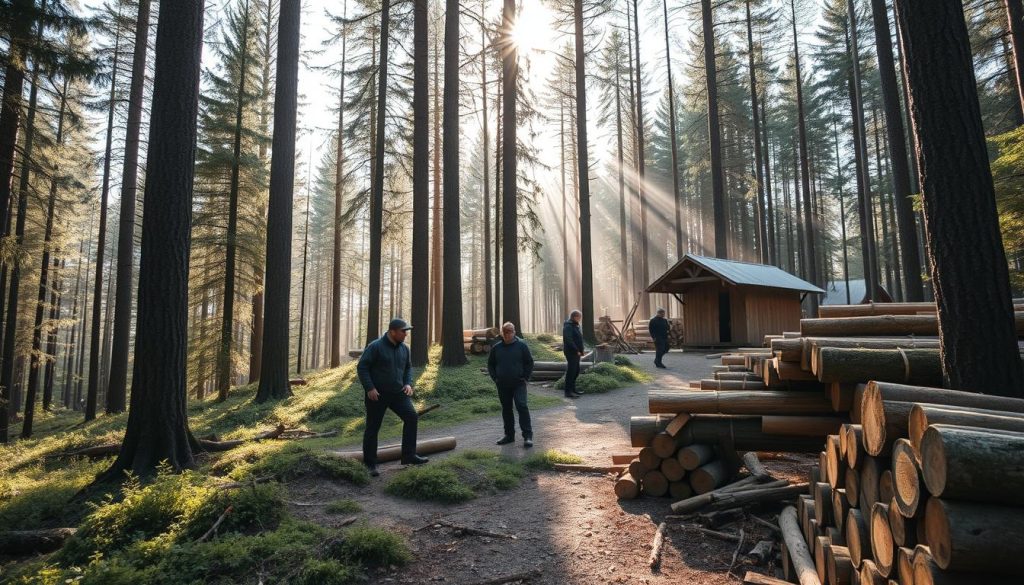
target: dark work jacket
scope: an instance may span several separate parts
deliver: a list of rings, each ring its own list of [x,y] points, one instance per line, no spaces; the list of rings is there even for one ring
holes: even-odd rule
[[[670,330],[670,326],[668,321],[666,318],[655,316],[649,321],[649,332],[652,338],[662,340],[666,339]]]
[[[584,345],[583,338],[580,326],[572,319],[568,319],[563,324],[563,352],[567,354],[574,354],[584,351]]]
[[[527,344],[518,337],[511,343],[506,343],[502,339],[492,346],[488,356],[488,372],[492,380],[499,384],[509,384],[528,381],[532,374],[534,364],[534,360]]]
[[[382,393],[400,393],[405,385],[412,385],[412,373],[409,349],[404,343],[394,344],[386,334],[372,342],[365,348],[359,360],[357,370],[359,379],[366,393],[375,388]]]

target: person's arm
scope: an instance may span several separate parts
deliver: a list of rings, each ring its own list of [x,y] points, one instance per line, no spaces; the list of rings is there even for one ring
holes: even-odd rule
[[[563,352],[575,352],[577,353],[582,350],[576,345],[575,335],[575,328],[570,324],[565,324],[563,327]]]
[[[534,360],[528,345],[523,341],[524,380],[528,381],[531,379],[534,366]]]
[[[368,393],[375,388],[370,374],[370,370],[376,357],[376,345],[371,342],[364,350],[359,360],[357,368],[358,377],[364,389],[364,393]]]
[[[412,374],[411,357],[410,352],[407,348],[405,352],[406,354],[405,367],[404,369],[403,382],[405,386],[412,386]]]
[[[492,381],[496,381],[496,360],[495,353],[497,349],[497,345],[493,346],[488,354],[487,365],[488,373]]]

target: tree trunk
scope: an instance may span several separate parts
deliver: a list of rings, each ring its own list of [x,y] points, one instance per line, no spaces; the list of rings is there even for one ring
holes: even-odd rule
[[[724,391],[690,390],[651,390],[649,394],[649,409],[650,413],[729,414],[771,414],[794,415],[808,414],[823,415],[832,413],[830,399],[822,393],[761,390],[730,390]]]
[[[436,343],[440,341],[443,329],[442,314],[442,300],[443,296],[441,263],[442,259],[442,241],[443,237],[441,217],[442,213],[441,180],[441,136],[440,75],[438,69],[440,51],[435,35],[434,44],[434,51],[433,74],[435,82],[434,88],[433,145],[433,205],[432,224],[430,294],[431,292],[431,342]]]
[[[912,193],[903,122],[901,111],[887,9],[885,0],[871,0],[882,97],[886,119],[887,143],[892,163],[892,181],[900,243],[906,301],[923,301],[923,286],[921,280],[921,267],[913,209],[910,197]]]
[[[751,0],[745,0],[748,59],[752,113],[754,154],[757,207],[758,212],[757,233],[761,243],[759,253],[759,261],[764,264],[772,263],[771,247],[767,227],[767,211],[765,203],[765,181],[763,173],[763,162],[761,136],[761,122],[758,101],[757,83],[752,33]],[[674,133],[674,117],[673,119],[673,135]]]
[[[299,299],[300,297],[299,325],[297,343],[296,375],[300,375],[304,367],[304,348],[306,336],[306,325],[307,315],[306,311],[307,291],[309,224],[311,199],[308,187],[308,175],[307,178],[307,184],[306,205],[303,234],[302,263],[302,273]]]
[[[44,366],[40,362],[41,358],[48,362],[43,353],[42,343],[44,310],[48,291],[55,284],[47,279],[50,262],[54,213],[57,192],[56,175],[51,177],[44,232],[43,253],[33,329],[33,339],[26,404],[22,432],[22,437],[27,439],[31,436],[34,413],[39,380],[40,368]],[[63,144],[63,134],[68,86],[68,80],[65,78],[60,100],[56,138],[57,149]],[[49,408],[49,400],[44,397],[44,409]],[[51,173],[56,173],[56,169],[51,169]],[[33,83],[35,83],[35,74],[33,74]]]
[[[366,339],[367,344],[380,335],[380,304],[381,290],[383,209],[385,137],[390,34],[390,0],[383,0],[381,10],[381,24],[376,103],[376,114],[374,137],[374,145],[371,164],[372,172],[371,191],[369,204],[370,214],[369,226],[370,240]]]
[[[669,24],[667,5],[667,0],[662,0],[666,58],[669,117],[670,126],[671,156],[673,187],[672,196],[675,212],[675,240],[676,260],[677,262],[683,257],[683,244],[681,210],[681,196],[679,180],[678,145],[676,111],[671,63],[672,52],[670,47]],[[749,1],[748,4],[748,23],[749,21]],[[757,118],[755,112],[755,126]],[[756,100],[754,106],[756,113]]]
[[[811,185],[805,110],[803,95],[803,86],[796,23],[795,0],[790,0],[791,6],[794,49],[796,96],[798,115],[798,129],[801,169],[803,204],[804,244],[806,268],[805,273],[812,284],[819,284],[815,246],[815,237],[816,229],[811,201]],[[814,316],[817,312],[819,298],[815,293],[807,294],[809,313]]]
[[[337,142],[335,157],[336,174],[334,188],[335,202],[332,223],[333,235],[332,260],[330,339],[330,367],[335,368],[341,365],[341,306],[342,220],[344,196],[344,129],[346,64],[347,66],[347,25],[343,23],[341,34],[341,64],[338,111]],[[426,165],[427,148],[414,158],[414,163]],[[413,346],[417,337],[422,337],[425,344],[428,340],[425,327],[422,336],[414,336]],[[429,295],[428,283],[424,283],[422,289],[424,295]],[[427,258],[423,257],[421,270],[427,270]],[[426,242],[420,242],[425,256],[428,249]],[[428,237],[427,226],[423,225],[422,230],[424,238]],[[428,189],[428,182],[424,176],[423,189]],[[414,239],[418,234],[418,230],[414,228]],[[414,272],[418,269],[414,259]],[[344,14],[347,18],[347,1]],[[425,119],[422,124],[426,132]],[[421,163],[420,156],[425,157]],[[429,213],[428,209],[421,213]],[[419,130],[420,123],[415,128]]]
[[[51,411],[57,362],[59,357],[58,350],[58,344],[59,325],[62,297],[61,291],[63,284],[63,271],[65,267],[65,261],[57,258],[61,251],[58,247],[55,253],[52,268],[52,280],[53,284],[50,288],[49,330],[47,336],[47,346],[45,350],[47,357],[44,374],[42,406],[45,411]]]
[[[107,413],[124,412],[126,405],[127,375],[131,328],[135,221],[137,188],[139,139],[144,93],[151,1],[139,0],[133,52],[132,73],[129,95],[121,189],[113,333],[109,383],[107,390]]]
[[[722,159],[722,142],[719,113],[714,27],[711,0],[702,0],[702,11],[704,50],[704,59],[707,95],[707,109],[711,167],[710,165],[713,204],[715,240],[714,255],[719,258],[728,258],[728,236],[726,222],[726,205],[724,187],[724,175]]]
[[[486,20],[486,0],[481,0],[480,10],[481,56],[481,87],[482,105],[481,109],[482,125],[483,177],[482,193],[483,197],[482,209],[483,215],[483,260],[484,300],[484,322],[499,325],[492,322],[494,310],[491,251],[491,236],[490,167],[489,121],[487,65],[489,53],[487,49]]]
[[[411,324],[419,329],[413,331],[411,342],[411,362],[413,366],[421,367],[427,364],[429,344],[429,304],[430,290],[429,267],[429,215],[430,211],[429,176],[429,141],[428,16],[427,0],[416,0],[414,4],[414,39],[413,152],[413,202],[411,312]]]
[[[648,204],[646,194],[647,188],[645,176],[646,172],[645,143],[645,131],[643,109],[643,78],[642,73],[638,17],[638,0],[633,0],[633,9],[632,13],[633,21],[635,54],[636,60],[635,70],[636,78],[636,153],[637,177],[637,198],[639,203],[640,219],[640,280],[637,292],[640,296],[639,313],[643,315],[650,315],[650,297],[644,291],[650,282],[649,259],[649,238],[647,220],[647,208]],[[586,319],[593,319],[590,315]]]
[[[1024,2],[1020,0],[1005,0],[1006,9],[1008,18],[1008,31],[1012,47],[1013,57],[1013,66],[1019,101],[1018,112],[1024,113]],[[1024,124],[1024,120],[1018,120],[1018,124]]]
[[[517,111],[518,89],[518,52],[512,40],[513,30],[516,23],[516,0],[504,0],[503,6],[502,45],[503,70],[502,81],[503,93],[502,180],[503,184],[502,203],[502,290],[503,322],[512,322],[518,330],[523,331],[520,314],[517,210],[518,206],[517,181]]]
[[[624,319],[630,307],[629,298],[629,288],[627,246],[626,199],[624,168],[623,129],[620,78],[621,68],[619,51],[616,51],[615,78],[616,129],[617,137],[617,176],[619,199],[619,265],[620,299],[622,315]]]
[[[187,363],[188,273],[200,63],[203,35],[203,0],[191,2],[161,3],[155,52],[156,58],[148,160],[162,162],[149,167],[144,196],[147,206],[143,221],[137,315],[138,323],[129,414],[125,436],[119,455],[111,467],[97,480],[122,480],[126,470],[144,478],[153,474],[162,462],[176,471],[194,466],[193,450],[199,446],[189,430],[187,418]]]
[[[850,86],[851,107],[853,116],[855,147],[855,153],[859,162],[858,169],[858,176],[860,183],[861,236],[866,288],[866,298],[876,300],[878,291],[878,272],[871,197],[871,184],[868,166],[867,144],[862,91],[857,30],[857,18],[855,11],[854,2],[848,2],[850,52],[852,60]]]
[[[1021,366],[1013,322],[1007,262],[1001,239],[991,174],[988,161],[968,37],[959,0],[940,0],[919,6],[896,2],[906,58],[912,116],[918,141],[917,161],[921,174],[928,253],[931,258],[941,336],[943,373],[947,387],[1024,397],[1024,371]],[[983,282],[977,281],[977,274],[987,275]]]
[[[1003,582],[1015,580],[1009,575],[1018,575],[1024,567],[1024,560],[1021,556],[1017,544],[1024,540],[1024,509],[930,498],[926,507],[925,524],[926,538],[935,562],[939,567],[948,571],[975,571],[1006,576]],[[924,171],[921,176],[927,182]],[[982,583],[978,579],[972,583]]]
[[[940,424],[931,427],[923,434],[920,453],[924,483],[927,487],[927,492],[934,498],[971,501],[983,504],[1015,506],[1019,503],[1021,490],[1024,486],[1024,470],[1019,463],[1021,450],[1024,446],[1024,433],[976,428],[967,428]]]
[[[578,205],[580,228],[581,285],[583,323],[583,337],[585,342],[591,344],[597,343],[594,328],[594,291],[591,231],[589,159],[587,127],[585,58],[584,41],[583,0],[574,0],[575,53],[576,126],[577,132]]]
[[[35,9],[34,0],[12,0],[10,9],[15,17],[10,24],[2,100],[0,104],[0,226],[8,226],[10,221],[12,185],[18,134],[22,121],[24,79],[26,71],[27,47],[30,42],[31,27],[34,21],[30,15]],[[7,405],[5,394],[0,401],[0,433],[6,438]],[[0,297],[4,291],[0,286]]]
[[[294,175],[298,69],[300,29],[300,0],[281,0],[279,17],[275,99],[267,232],[265,314],[262,366],[256,401],[263,402],[269,399],[282,399],[291,395],[288,379],[289,351],[289,315],[290,309],[292,210]]]

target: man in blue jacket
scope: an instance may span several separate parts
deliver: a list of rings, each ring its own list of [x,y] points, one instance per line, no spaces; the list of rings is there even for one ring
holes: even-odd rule
[[[504,436],[495,444],[502,445],[514,442],[515,432],[515,422],[513,410],[513,404],[518,412],[524,441],[524,449],[533,447],[531,419],[527,403],[527,383],[532,374],[534,362],[530,349],[525,342],[516,337],[514,323],[506,322],[501,328],[502,339],[491,348],[488,357],[488,373],[496,385],[501,404],[504,427]]]
[[[580,369],[580,361],[584,353],[584,343],[580,324],[582,319],[582,313],[578,310],[573,310],[563,325],[563,351],[567,364],[564,392],[565,397],[574,399],[579,397],[583,393],[576,390],[576,382]]]
[[[651,337],[654,342],[656,351],[654,363],[657,368],[666,368],[662,360],[663,356],[668,353],[669,349],[668,335],[671,326],[665,317],[666,311],[662,308],[658,308],[655,317],[651,318],[649,324],[649,332]]]
[[[423,464],[429,460],[416,454],[417,427],[418,417],[412,402],[412,372],[408,347],[403,343],[411,327],[403,319],[392,319],[386,334],[370,343],[364,350],[360,358],[357,369],[358,375],[365,392],[366,421],[363,440],[363,461],[373,477],[378,476],[377,459],[378,434],[388,407],[403,420],[402,452],[401,459],[402,464]]]

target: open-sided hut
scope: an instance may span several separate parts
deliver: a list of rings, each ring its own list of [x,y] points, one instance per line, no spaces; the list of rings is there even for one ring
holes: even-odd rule
[[[685,344],[691,346],[730,346],[761,345],[764,336],[784,331],[798,331],[801,317],[801,302],[806,294],[824,294],[824,290],[774,266],[726,260],[687,254],[647,288],[648,293],[672,293],[683,305],[683,320]]]

